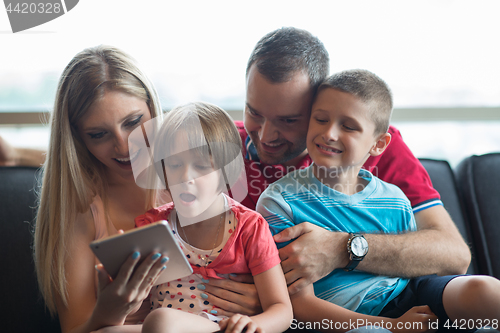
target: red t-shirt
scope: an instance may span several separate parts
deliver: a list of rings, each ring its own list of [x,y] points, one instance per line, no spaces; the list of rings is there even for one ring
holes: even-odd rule
[[[200,274],[205,278],[215,278],[220,279],[219,274],[251,274],[254,276],[268,270],[277,265],[281,262],[279,256],[277,247],[273,239],[268,225],[265,219],[258,213],[245,207],[232,199],[228,198],[229,205],[237,221],[237,225],[235,230],[232,234],[216,259],[205,267],[201,267],[191,264],[194,273]],[[174,207],[172,202],[151,210],[135,218],[135,224],[137,228],[160,220],[167,220],[171,211]]]
[[[404,142],[400,133],[401,132],[391,125],[388,131],[392,136],[390,144],[382,154],[376,157],[369,157],[363,167],[371,172],[376,176],[386,182],[396,185],[404,192],[411,202],[414,212],[436,205],[441,204],[439,193],[433,188],[429,175],[418,159],[413,154]],[[252,157],[257,158],[247,152],[247,147],[245,144],[248,135],[245,130],[242,121],[234,121],[237,127],[243,143],[243,153],[245,157],[245,164],[247,176],[248,195],[241,203],[254,210],[259,197],[262,193],[269,185],[295,169],[308,167],[313,162],[308,154],[293,168],[287,168],[282,165],[268,165],[256,160],[252,160]]]

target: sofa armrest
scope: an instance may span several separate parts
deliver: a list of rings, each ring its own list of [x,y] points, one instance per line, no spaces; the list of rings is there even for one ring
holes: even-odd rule
[[[447,210],[462,236],[471,249],[472,255],[472,260],[467,272],[469,274],[476,274],[477,270],[477,267],[475,259],[475,249],[471,233],[471,228],[469,220],[466,214],[462,200],[458,192],[458,188],[455,180],[454,173],[447,161],[443,160],[419,158],[419,159],[430,176],[433,186],[439,193],[445,209]]]
[[[2,331],[9,332],[60,332],[58,318],[51,318],[38,289],[32,253],[33,238],[32,234],[34,223],[36,202],[35,187],[35,179],[38,169],[29,167],[0,167],[0,244],[1,248],[0,265],[2,269],[0,285],[0,293],[5,301],[1,313]]]
[[[471,224],[472,236],[476,249],[478,269],[479,274],[491,275],[500,278],[500,245],[499,241],[500,237],[500,153],[493,153],[479,156],[474,155],[463,160],[456,168],[456,178],[460,194],[465,204],[465,208]]]

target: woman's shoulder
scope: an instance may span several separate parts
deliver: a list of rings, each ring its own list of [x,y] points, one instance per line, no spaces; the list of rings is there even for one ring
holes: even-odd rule
[[[95,222],[95,219],[90,208],[86,212],[76,213],[74,223],[71,224],[73,230],[68,235],[74,239],[72,240],[79,239],[84,239],[89,242],[97,239],[99,229]]]

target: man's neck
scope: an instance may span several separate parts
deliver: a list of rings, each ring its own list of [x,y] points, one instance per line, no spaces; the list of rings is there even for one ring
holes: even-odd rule
[[[283,163],[281,164],[285,167],[297,167],[299,164],[304,158],[304,157],[308,155],[308,153],[307,149],[298,156],[290,160]]]

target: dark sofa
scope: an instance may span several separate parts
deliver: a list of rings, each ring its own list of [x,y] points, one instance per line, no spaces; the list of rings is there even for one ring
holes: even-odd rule
[[[20,167],[0,167],[0,239],[1,253],[0,260],[1,274],[0,293],[4,300],[1,313],[2,332],[61,332],[57,318],[52,318],[45,308],[37,287],[32,256],[32,233],[36,202],[35,181],[38,170],[34,168]],[[447,161],[424,159],[420,160],[428,171],[435,187],[440,193],[445,207],[449,212],[463,236],[471,248],[473,259],[468,273],[492,275],[500,279],[500,183],[500,153],[478,156],[472,156],[464,159],[453,171]]]

